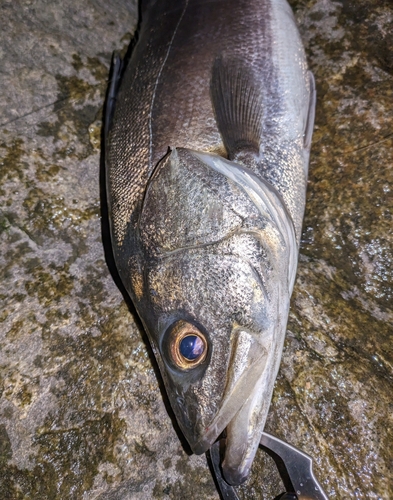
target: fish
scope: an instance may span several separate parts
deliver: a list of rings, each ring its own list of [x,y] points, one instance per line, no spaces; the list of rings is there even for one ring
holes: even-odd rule
[[[112,248],[118,272],[141,320],[158,364],[171,405],[181,430],[195,454],[205,453],[220,436],[225,435],[225,450],[222,463],[223,476],[230,485],[239,485],[247,479],[266,421],[282,353],[299,252],[316,97],[315,86],[292,10],[286,0],[142,0],[137,38],[126,65],[117,58],[108,97],[105,148],[107,196]]]

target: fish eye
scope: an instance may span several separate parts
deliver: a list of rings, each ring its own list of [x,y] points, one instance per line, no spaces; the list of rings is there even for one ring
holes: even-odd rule
[[[170,334],[170,352],[173,363],[180,369],[187,370],[200,365],[206,358],[208,347],[207,339],[203,333],[194,325],[185,321],[178,321]]]

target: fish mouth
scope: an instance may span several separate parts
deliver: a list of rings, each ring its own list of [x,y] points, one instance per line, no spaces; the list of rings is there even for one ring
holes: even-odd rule
[[[233,332],[235,336],[232,348],[232,353],[227,383],[219,410],[201,437],[196,441],[190,444],[195,454],[201,454],[207,451],[225,429],[227,434],[224,459],[222,463],[222,470],[225,480],[232,485],[239,485],[247,479],[260,439],[266,419],[270,403],[273,387],[281,356],[281,350],[273,345],[271,332],[262,337],[242,328],[238,328]]]

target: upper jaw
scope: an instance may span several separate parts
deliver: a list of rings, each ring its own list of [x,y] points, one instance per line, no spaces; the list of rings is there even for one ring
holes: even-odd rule
[[[196,434],[187,431],[185,434],[194,453],[201,454],[207,451],[225,429],[227,434],[224,460],[222,466],[224,477],[229,484],[238,485],[245,481],[249,473],[257,449],[267,416],[274,384],[280,362],[283,338],[277,344],[277,338],[284,337],[278,334],[273,342],[271,334],[260,336],[239,327],[235,332],[226,388],[218,411],[208,426]]]
[[[226,431],[226,441],[225,454],[222,466],[223,475],[227,483],[234,485],[242,484],[248,477],[260,440],[262,434],[269,408],[275,378],[266,377],[264,372],[261,376],[244,404],[227,426]]]
[[[251,332],[241,328],[236,328],[233,332],[233,337],[232,346],[226,385],[219,409],[210,423],[205,429],[201,429],[199,435],[190,445],[196,454],[201,454],[207,451],[222,432],[239,411],[244,404],[260,376],[261,371],[263,371],[268,355],[266,348],[262,345],[258,337]]]

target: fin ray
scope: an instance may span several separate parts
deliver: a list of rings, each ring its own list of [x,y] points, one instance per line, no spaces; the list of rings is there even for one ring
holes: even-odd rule
[[[219,130],[228,153],[229,159],[234,159],[239,152],[250,151],[259,154],[262,131],[262,119],[263,109],[261,93],[257,90],[254,77],[249,68],[235,60],[226,61],[222,56],[215,60],[213,67],[211,83],[211,94],[213,106]]]

